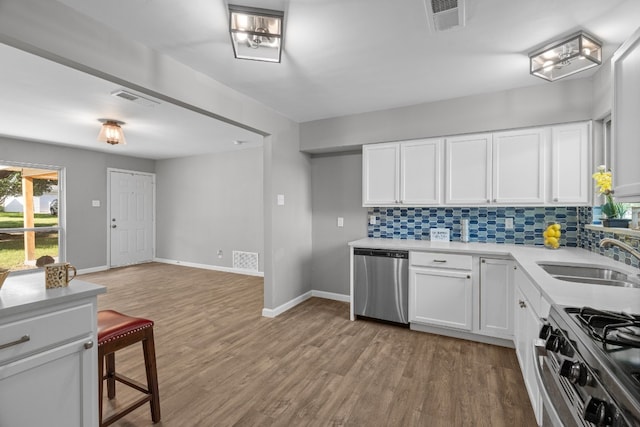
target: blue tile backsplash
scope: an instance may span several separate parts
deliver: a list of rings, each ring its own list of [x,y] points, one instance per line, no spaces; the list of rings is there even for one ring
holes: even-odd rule
[[[474,207],[452,208],[444,207],[422,208],[413,207],[397,208],[368,208],[368,217],[376,216],[376,225],[368,225],[368,237],[415,240],[429,240],[430,228],[450,228],[451,241],[460,241],[460,219],[469,218],[469,241],[474,242],[507,243],[531,245],[543,245],[542,233],[546,227],[547,223],[556,222],[562,225],[561,246],[580,247],[640,269],[639,261],[617,247],[604,249],[598,247],[598,242],[605,237],[617,238],[640,250],[640,239],[609,232],[585,229],[585,225],[592,223],[592,207]],[[505,226],[505,218],[513,218],[514,228],[507,230]]]
[[[439,207],[427,208],[397,208],[368,208],[368,216],[376,216],[376,225],[368,225],[368,237],[416,240],[429,240],[430,228],[450,228],[452,241],[460,241],[460,219],[469,218],[469,242],[510,243],[532,245],[543,245],[542,233],[550,221],[561,224],[563,232],[561,240],[561,246],[578,246],[579,225],[578,220],[578,208],[574,207],[467,207],[459,208]],[[513,218],[514,225],[513,229],[505,229],[505,218]]]

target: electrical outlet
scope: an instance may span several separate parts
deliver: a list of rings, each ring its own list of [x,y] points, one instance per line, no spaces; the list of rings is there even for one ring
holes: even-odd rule
[[[376,225],[377,223],[377,219],[375,215],[370,215],[369,218],[369,225]]]
[[[505,229],[508,230],[512,230],[514,227],[514,219],[512,218],[505,218]]]

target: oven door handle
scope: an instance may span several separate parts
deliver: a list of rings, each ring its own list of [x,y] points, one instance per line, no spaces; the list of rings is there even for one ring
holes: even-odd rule
[[[541,339],[537,339],[533,341],[532,350],[534,361],[534,373],[543,404],[543,418],[545,410],[547,416],[552,423],[553,427],[565,427],[561,420],[546,389],[545,385],[542,378],[542,364],[545,363],[544,358],[547,353],[545,346],[545,340]]]

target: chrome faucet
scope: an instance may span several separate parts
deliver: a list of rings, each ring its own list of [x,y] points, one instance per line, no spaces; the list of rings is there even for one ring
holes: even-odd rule
[[[629,245],[616,239],[610,238],[603,238],[599,243],[599,247],[605,248],[613,246],[617,246],[626,251],[636,258],[640,261],[640,252]]]

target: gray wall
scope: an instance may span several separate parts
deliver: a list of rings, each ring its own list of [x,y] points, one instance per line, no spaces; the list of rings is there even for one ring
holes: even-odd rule
[[[33,163],[52,166],[64,167],[66,174],[66,224],[67,260],[80,269],[104,266],[107,264],[107,168],[114,168],[144,172],[154,172],[155,161],[109,154],[100,152],[51,145],[35,142],[0,137],[0,161],[9,161]],[[95,208],[91,206],[91,200],[101,200],[101,207]]]
[[[585,120],[592,119],[592,79],[575,79],[542,84],[530,87],[471,96],[387,110],[308,122],[301,124],[301,150],[312,153],[328,152],[347,149],[352,150],[362,144],[479,132]]]
[[[157,182],[157,245],[156,254],[159,258],[232,268],[232,250],[257,252],[259,256],[259,270],[263,271],[264,256],[263,243],[263,154],[262,147],[215,154],[156,161]],[[223,250],[223,259],[217,257],[217,250]]]
[[[611,113],[613,99],[612,70],[611,61],[606,61],[601,66],[592,79],[593,83],[593,95],[592,118],[597,120],[603,118]]]
[[[367,231],[366,209],[362,207],[362,154],[358,153],[314,156],[311,161],[311,168],[313,219],[313,256],[311,274],[312,288],[316,290],[340,294],[349,295],[349,252],[346,242],[366,237]],[[337,217],[344,217],[344,228],[337,227]]]

